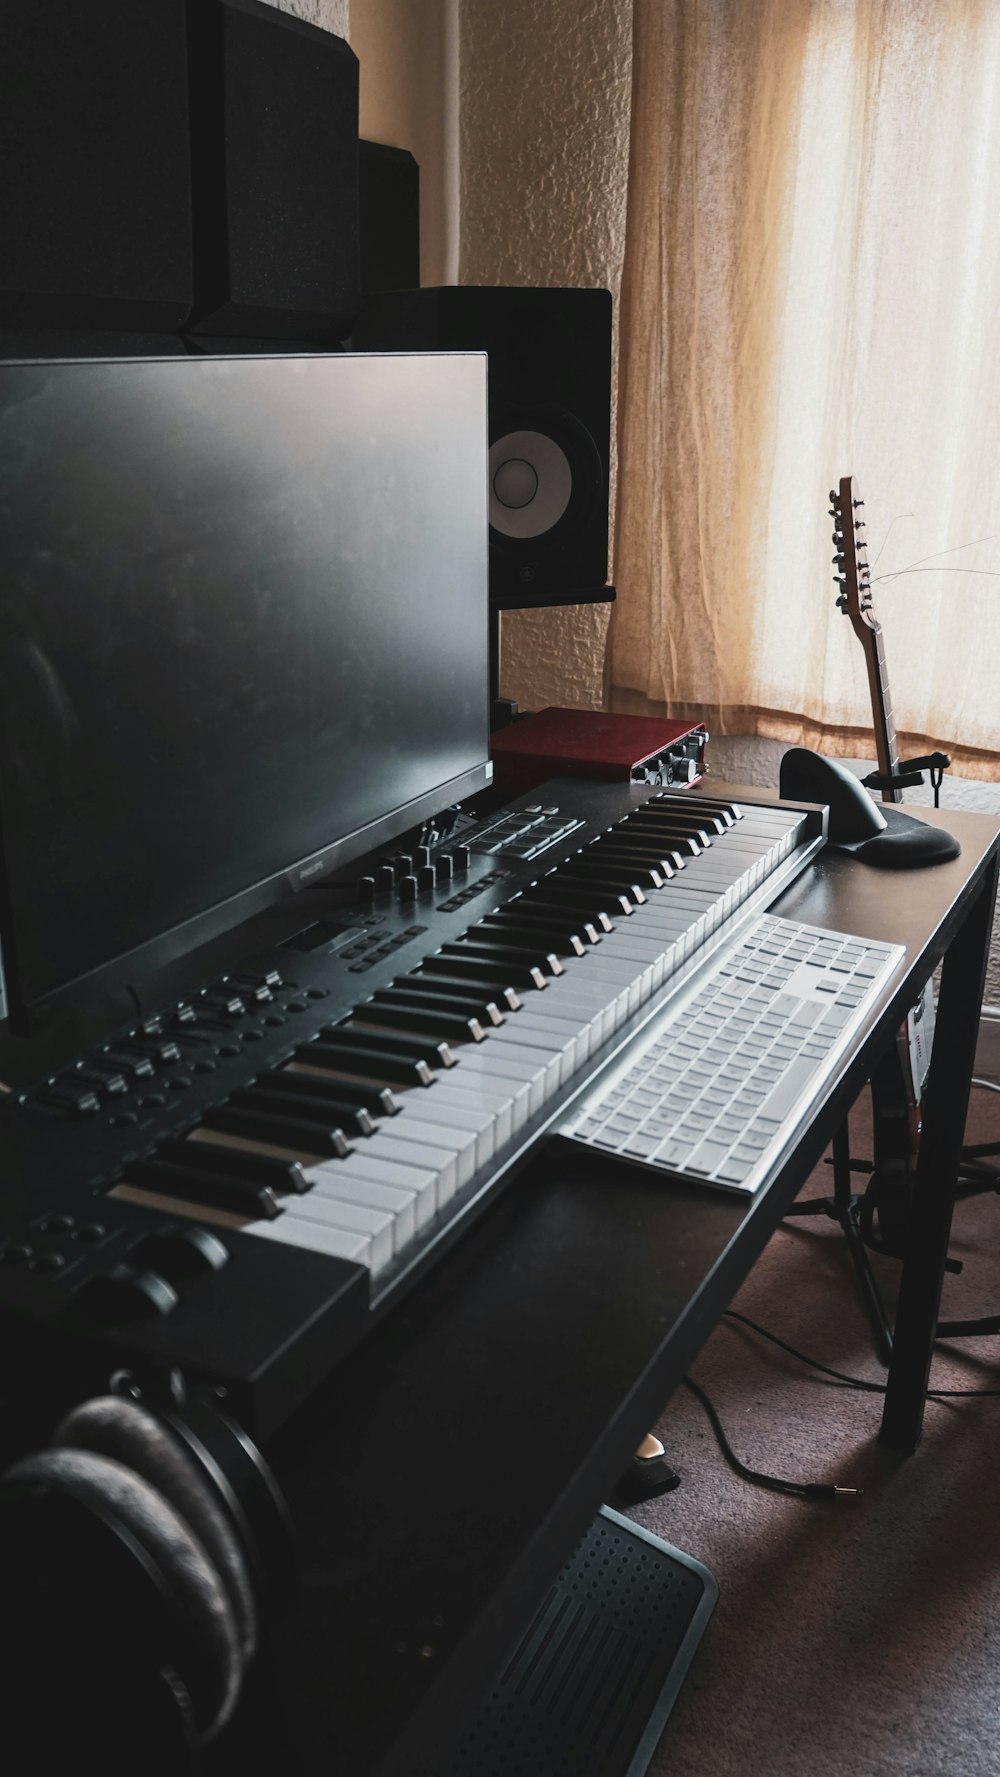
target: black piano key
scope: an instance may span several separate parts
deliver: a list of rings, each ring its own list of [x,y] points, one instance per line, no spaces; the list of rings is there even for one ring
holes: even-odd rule
[[[593,857],[582,855],[559,871],[563,880],[578,883],[594,883],[626,894],[639,905],[644,903],[646,889],[662,888],[664,877],[652,867],[629,861],[619,864],[614,858],[596,853]]]
[[[259,1112],[264,1115],[300,1119],[310,1124],[319,1124],[328,1130],[335,1128],[341,1129],[346,1138],[371,1135],[376,1126],[370,1113],[366,1109],[345,1107],[336,1110],[326,1097],[282,1090],[281,1086],[258,1082],[233,1092],[226,1102],[227,1108]]]
[[[280,1206],[270,1187],[253,1181],[229,1178],[217,1172],[193,1170],[155,1158],[129,1162],[123,1174],[123,1181],[165,1195],[256,1219],[272,1219],[280,1213]]]
[[[707,814],[722,821],[724,829],[734,825],[742,816],[742,809],[727,800],[699,793],[697,797],[655,796],[644,807],[682,815],[686,818],[690,811],[698,815]]]
[[[622,824],[621,830],[622,834],[644,835],[649,841],[673,845],[685,849],[688,855],[698,855],[714,843],[726,829],[710,825],[703,819],[698,822],[682,822],[669,817],[649,815],[642,811]]]
[[[342,1158],[351,1151],[342,1129],[324,1127],[301,1118],[261,1111],[223,1106],[206,1112],[201,1121],[203,1127],[318,1157],[334,1156]]]
[[[268,1185],[274,1190],[301,1193],[309,1189],[309,1183],[300,1164],[273,1156],[252,1153],[246,1149],[180,1138],[168,1140],[156,1149],[156,1158],[197,1171],[219,1172],[227,1176]]]
[[[710,810],[694,810],[684,813],[663,809],[654,804],[636,811],[635,819],[644,821],[647,826],[656,825],[660,830],[681,835],[692,834],[702,846],[710,846],[727,832],[728,828],[721,815]]]
[[[555,933],[567,937],[571,936],[583,942],[585,947],[600,943],[604,933],[594,925],[572,914],[563,915],[552,909],[534,909],[530,915],[526,913],[522,898],[519,894],[514,899],[484,915],[478,924],[483,926],[494,923],[519,923],[530,924],[541,933]]]
[[[499,986],[515,984],[519,987],[532,987],[540,990],[546,986],[546,975],[535,965],[523,965],[511,962],[498,956],[495,964],[483,955],[470,956],[440,955],[436,953],[423,960],[419,973],[452,978],[495,983]]]
[[[360,1081],[343,1074],[332,1057],[315,1054],[315,1043],[308,1042],[295,1051],[292,1060],[302,1066],[322,1069],[322,1081],[335,1088],[338,1097],[350,1104],[371,1111],[373,1115],[395,1115],[402,1108],[389,1087]],[[303,1078],[303,1092],[306,1079],[310,1089],[318,1083],[314,1077],[296,1074],[288,1070],[273,1070],[273,1076],[290,1082]],[[257,1077],[263,1081],[272,1077],[272,1072],[265,1072]],[[289,1084],[287,1089],[295,1091],[298,1087]]]
[[[399,1033],[376,1034],[358,1029],[352,1017],[320,1031],[319,1042],[341,1045],[344,1053],[353,1057],[357,1043],[367,1047],[375,1046],[390,1054],[424,1062],[431,1068],[449,1068],[455,1065],[455,1059],[446,1042],[422,1036]]]
[[[295,1054],[305,1065],[320,1066],[325,1062],[334,1063],[339,1072],[360,1074],[372,1079],[403,1086],[431,1086],[435,1076],[427,1060],[409,1058],[390,1048],[387,1044],[369,1045],[355,1037],[346,1044],[342,1041],[332,1042],[326,1037],[313,1041]]]
[[[663,880],[669,880],[680,874],[694,854],[686,849],[673,848],[667,841],[650,840],[644,843],[637,837],[630,841],[621,839],[612,844],[595,846],[595,856],[607,860],[611,868],[623,870],[654,869]]]
[[[430,987],[437,992],[450,994],[456,998],[474,994],[500,1006],[502,1012],[521,1010],[521,999],[514,988],[503,984],[495,977],[491,979],[478,972],[472,973],[463,967],[456,974],[450,974],[443,958],[440,967],[430,973],[423,972],[425,965],[393,985],[411,984],[419,988]]]
[[[629,856],[640,857],[647,853],[662,857],[666,852],[679,871],[688,867],[690,863],[702,855],[707,848],[695,837],[690,835],[662,834],[651,826],[633,830],[621,840],[619,849]]]
[[[634,842],[628,845],[624,841],[619,845],[605,847],[601,845],[599,855],[603,858],[607,858],[612,867],[625,870],[629,868],[635,869],[652,868],[660,875],[661,883],[678,877],[686,866],[690,854],[684,855],[678,851],[669,851],[665,845],[651,844],[647,847]]]
[[[631,835],[624,829],[617,829],[594,842],[585,855],[607,857],[625,862],[634,858],[639,864],[652,865],[668,878],[684,867],[689,853],[688,846],[675,846],[671,834],[664,835],[661,840],[638,832]]]
[[[511,911],[532,916],[538,914],[544,917],[559,917],[559,907],[549,895],[537,900],[533,886],[508,904]],[[610,914],[604,911],[582,913],[576,908],[571,908],[569,914],[574,924],[584,929],[591,927],[601,937],[614,931],[614,922]]]
[[[354,1025],[383,1027],[422,1034],[434,1034],[442,1041],[479,1042],[484,1041],[485,1031],[477,1019],[441,1009],[430,1010],[369,1000],[356,1007],[353,1017]]]
[[[284,1069],[262,1071],[244,1090],[274,1092],[291,1101],[301,1098],[325,1110],[332,1124],[342,1125],[348,1134],[370,1135],[374,1128],[373,1115],[395,1115],[401,1107],[386,1088],[378,1101],[374,1088],[367,1096],[372,1102],[362,1104],[348,1087],[332,1089],[326,1076],[304,1075]]]
[[[500,1000],[459,982],[426,979],[412,980],[406,977],[371,996],[376,1003],[400,1003],[416,1005],[433,1010],[435,1006],[457,1010],[478,1019],[485,1025],[497,1026],[505,1022],[506,1012],[519,1009],[519,1002],[512,1008],[506,1000]]]
[[[470,936],[481,931],[485,934],[498,933],[510,934],[512,940],[521,944],[549,945],[566,955],[583,955],[592,943],[599,942],[599,934],[591,927],[592,936],[586,941],[564,921],[555,917],[550,921],[544,921],[539,915],[532,921],[527,914],[519,917],[515,913],[505,912],[487,916],[470,931]]]
[[[521,946],[512,937],[500,932],[492,936],[472,930],[458,943],[440,945],[440,955],[481,956],[490,962],[499,959],[529,967],[537,967],[545,974],[560,976],[564,968],[555,953]]]
[[[603,925],[602,914],[609,920],[605,930],[611,930],[613,918],[623,915],[630,915],[634,910],[634,903],[625,893],[618,891],[603,891],[596,887],[591,891],[572,881],[563,882],[558,872],[543,878],[526,892],[523,898],[525,902],[553,905],[581,912],[592,920]]]

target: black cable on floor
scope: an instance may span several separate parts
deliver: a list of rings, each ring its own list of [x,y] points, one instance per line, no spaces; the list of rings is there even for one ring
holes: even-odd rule
[[[861,1391],[884,1394],[886,1390],[886,1384],[850,1376],[800,1351],[772,1332],[739,1311],[725,1310],[724,1317],[741,1323],[761,1337],[768,1340],[794,1357],[799,1361],[835,1379],[838,1384]],[[1000,1396],[1000,1388],[945,1389],[929,1389],[925,1392],[928,1399],[973,1397],[980,1396]]]
[[[799,1482],[773,1476],[751,1468],[738,1458],[730,1445],[714,1405],[701,1387],[689,1377],[684,1377],[685,1386],[695,1395],[709,1419],[723,1455],[728,1463],[741,1478],[768,1490],[815,1501],[826,1501],[859,1496],[859,1489],[837,1485]]]
[[[726,1462],[742,1479],[771,1491],[815,1501],[828,1501],[859,1496],[861,1490],[836,1484],[822,1484],[793,1481],[753,1469],[738,1457],[730,1444],[716,1408],[703,1388],[689,1376],[684,1378],[685,1386],[695,1395],[707,1416]],[[795,1358],[831,1378],[835,1386],[885,1395],[887,1384],[850,1376],[802,1352],[740,1311],[727,1310],[724,1317],[741,1324]],[[1000,1395],[1000,1389],[927,1389],[926,1399],[940,1399]]]

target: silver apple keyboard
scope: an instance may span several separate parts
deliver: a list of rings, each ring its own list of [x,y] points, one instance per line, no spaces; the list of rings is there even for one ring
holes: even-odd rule
[[[730,1190],[752,1193],[766,1180],[775,1160],[867,1018],[884,985],[906,955],[903,948],[763,914],[696,986],[645,1028],[635,1047],[574,1106],[559,1134],[632,1162]]]

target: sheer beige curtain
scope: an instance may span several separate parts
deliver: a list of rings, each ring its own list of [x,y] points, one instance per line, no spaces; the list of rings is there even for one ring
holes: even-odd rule
[[[945,745],[967,776],[1000,777],[1000,0],[634,0],[633,114],[621,329],[615,580],[619,590],[608,645],[610,707],[706,718],[717,733],[754,733],[847,755],[872,756],[870,703],[862,647],[835,607],[828,491],[842,475],[856,474],[865,495],[868,551],[901,752]]]

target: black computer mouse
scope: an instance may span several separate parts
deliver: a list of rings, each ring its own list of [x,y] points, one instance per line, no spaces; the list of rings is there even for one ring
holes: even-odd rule
[[[821,756],[805,748],[792,748],[784,754],[780,765],[779,793],[784,799],[829,804],[828,838],[833,844],[858,844],[886,830],[886,819],[858,778],[839,762]]]

